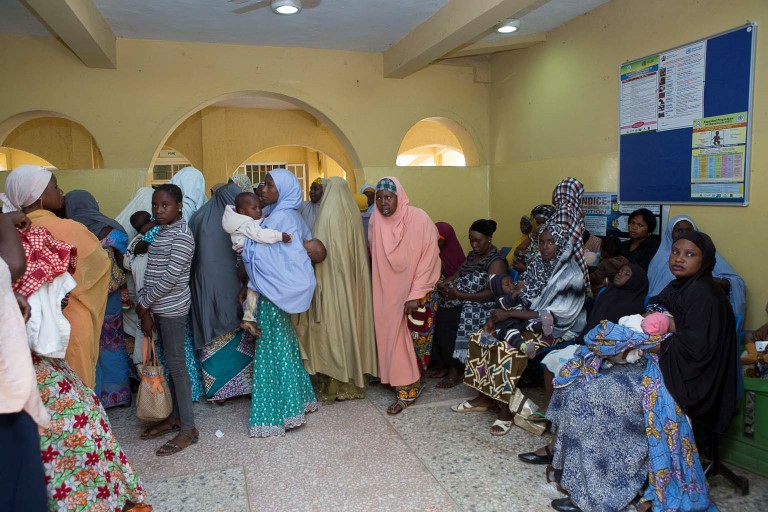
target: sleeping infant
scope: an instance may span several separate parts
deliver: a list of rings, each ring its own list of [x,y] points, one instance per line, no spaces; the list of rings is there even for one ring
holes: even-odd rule
[[[620,318],[618,324],[639,333],[643,333],[649,336],[661,336],[668,332],[670,327],[670,318],[667,314],[654,312],[646,316],[638,314],[625,316]],[[642,349],[637,348],[629,351],[626,354],[609,357],[609,362],[618,364],[635,363],[642,357],[643,353]]]

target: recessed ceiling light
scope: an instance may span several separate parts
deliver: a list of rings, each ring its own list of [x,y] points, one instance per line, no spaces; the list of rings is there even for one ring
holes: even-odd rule
[[[302,5],[300,0],[271,0],[271,8],[276,14],[285,15],[292,15],[297,14],[302,10]]]
[[[520,26],[520,19],[507,19],[499,23],[496,27],[496,31],[500,33],[507,34],[512,33],[518,30]]]

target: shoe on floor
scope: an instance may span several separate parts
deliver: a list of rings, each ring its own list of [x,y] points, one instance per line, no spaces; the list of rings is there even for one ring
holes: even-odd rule
[[[582,512],[580,508],[573,503],[569,497],[554,499],[551,503],[552,508],[560,512]]]

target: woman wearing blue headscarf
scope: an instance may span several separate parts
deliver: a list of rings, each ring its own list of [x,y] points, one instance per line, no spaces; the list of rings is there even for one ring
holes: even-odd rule
[[[700,231],[691,217],[685,215],[681,215],[672,218],[668,223],[660,246],[649,266],[648,272],[649,286],[649,295],[653,297],[659,294],[674,278],[669,268],[668,262],[669,256],[673,244],[685,231]],[[711,277],[725,290],[734,313],[737,317],[744,318],[746,307],[746,287],[744,281],[719,253],[717,253],[715,266]]]
[[[305,413],[316,411],[318,405],[310,380],[302,362],[298,340],[290,315],[304,312],[308,310],[314,294],[316,283],[311,263],[301,242],[311,239],[311,233],[297,211],[302,203],[301,187],[295,176],[285,169],[274,169],[268,173],[260,195],[263,206],[271,206],[270,215],[262,223],[262,227],[288,233],[294,238],[290,244],[261,244],[247,240],[242,255],[249,281],[248,286],[259,293],[257,320],[262,332],[256,343],[254,359],[254,376],[249,431],[250,437],[267,437],[280,435],[305,423]]]

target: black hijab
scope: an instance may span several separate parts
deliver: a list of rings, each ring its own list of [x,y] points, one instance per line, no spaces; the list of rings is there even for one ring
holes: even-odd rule
[[[599,295],[587,320],[587,325],[583,333],[589,332],[603,320],[607,320],[617,324],[622,316],[644,313],[645,298],[648,292],[649,282],[645,271],[637,264],[628,264],[632,272],[631,278],[621,287],[610,285]]]
[[[232,247],[230,235],[226,233],[222,227],[222,219],[226,205],[234,205],[235,197],[243,191],[236,185],[230,183],[216,190],[211,199],[196,212],[190,220],[189,225],[196,243],[191,269],[191,315],[194,346],[197,350],[208,344],[215,338],[237,329],[240,324],[238,294],[241,285],[237,275],[237,259]]]
[[[735,412],[737,395],[738,348],[734,313],[724,291],[711,279],[715,263],[716,248],[710,237],[702,232],[690,231],[683,234],[675,241],[687,240],[695,244],[703,253],[701,267],[692,277],[674,279],[651,302],[662,306],[673,315],[677,331],[662,342],[659,363],[665,385],[683,411],[719,433],[727,429]]]

